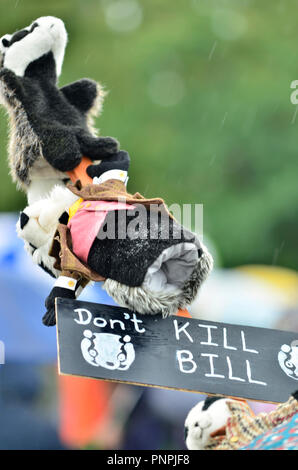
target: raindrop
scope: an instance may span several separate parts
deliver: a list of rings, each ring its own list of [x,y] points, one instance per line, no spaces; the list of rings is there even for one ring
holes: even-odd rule
[[[228,114],[229,113],[225,112],[224,116],[221,122],[220,128],[222,128],[224,125]]]
[[[87,54],[86,59],[85,57],[84,63],[87,64],[90,60],[91,54]]]
[[[208,58],[209,62],[211,60],[217,45],[217,41],[215,41],[211,50],[209,54]]]
[[[285,240],[283,240],[279,247],[275,248],[274,251],[272,263],[272,265],[276,265],[277,263],[278,258],[283,249],[285,245]]]

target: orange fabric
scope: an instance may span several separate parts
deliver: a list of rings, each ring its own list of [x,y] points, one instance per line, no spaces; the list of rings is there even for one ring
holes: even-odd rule
[[[80,180],[83,186],[84,185],[91,184],[92,182],[92,178],[87,175],[86,171],[87,167],[92,164],[92,162],[89,158],[85,157],[83,157],[81,162],[74,170],[67,172],[72,182],[74,183],[78,180]]]
[[[61,375],[58,378],[60,418],[60,435],[63,442],[69,446],[75,448],[82,447],[93,441],[97,433],[109,418],[111,411],[109,401],[114,385],[113,383],[91,379],[71,376]]]

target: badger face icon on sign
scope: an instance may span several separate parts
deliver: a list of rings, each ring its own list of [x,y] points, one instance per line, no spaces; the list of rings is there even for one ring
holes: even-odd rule
[[[278,355],[278,360],[279,364],[282,369],[287,375],[295,380],[298,380],[298,340],[294,340],[296,341],[292,341],[290,345],[287,344],[283,344],[280,351]]]
[[[81,349],[84,359],[90,364],[97,367],[103,367],[112,370],[127,370],[135,360],[135,352],[133,344],[130,341],[131,339],[129,335],[122,336],[109,333],[94,333],[89,330],[84,330],[84,338],[81,342]]]

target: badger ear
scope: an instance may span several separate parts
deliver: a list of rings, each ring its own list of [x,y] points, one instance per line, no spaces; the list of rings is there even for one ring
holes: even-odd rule
[[[5,48],[9,47],[10,43],[10,42],[7,38],[3,38],[2,40],[2,44]]]
[[[221,396],[211,396],[206,398],[203,405],[202,410],[203,411],[207,410],[214,402],[218,400],[224,399],[227,397]]]
[[[13,35],[7,34],[0,38],[0,50],[3,54],[5,52],[10,45],[10,41],[12,36]]]

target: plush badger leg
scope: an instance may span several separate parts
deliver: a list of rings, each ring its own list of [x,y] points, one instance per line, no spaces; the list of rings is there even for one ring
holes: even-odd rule
[[[110,232],[113,236],[109,237],[108,229],[104,238],[104,228],[102,227],[90,250],[87,265],[107,279],[104,284],[104,288],[119,305],[135,310],[140,313],[155,314],[160,313],[164,316],[175,314],[179,308],[184,308],[194,300],[200,286],[212,268],[212,257],[194,234],[183,228],[175,221],[167,216],[153,219],[148,210],[144,212],[143,223],[133,233],[129,231],[129,225],[134,222],[135,214],[131,216],[131,211],[121,210],[108,212],[105,221],[105,226],[115,229]],[[119,233],[123,236],[118,237]],[[156,236],[152,237],[153,232]]]
[[[186,281],[181,290],[174,291],[166,293],[162,291],[152,291],[147,288],[142,286],[138,287],[131,287],[108,278],[104,283],[103,287],[110,296],[121,306],[137,312],[141,314],[160,314],[164,317],[176,314],[179,308],[183,309],[190,305],[194,300],[198,293],[200,286],[208,276],[213,266],[213,259],[205,247],[189,279]]]

